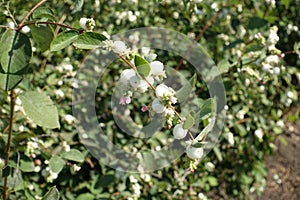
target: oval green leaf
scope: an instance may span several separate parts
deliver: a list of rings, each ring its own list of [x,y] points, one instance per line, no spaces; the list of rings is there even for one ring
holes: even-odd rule
[[[45,195],[42,199],[43,200],[59,200],[60,194],[59,196],[59,192],[56,187],[57,186],[53,186]]]
[[[103,35],[98,33],[92,32],[86,32],[80,35],[79,36],[73,44],[76,47],[82,49],[94,49],[99,47],[102,41],[106,40],[107,38]]]
[[[75,149],[71,149],[70,151],[62,153],[62,157],[68,160],[74,161],[77,162],[83,162],[84,160],[84,156],[79,150]]]
[[[54,13],[50,8],[44,7],[40,7],[36,9],[33,13],[31,17],[36,20],[37,19],[48,19],[54,21],[55,21]]]
[[[60,127],[58,119],[58,114],[57,109],[54,105],[50,98],[44,93],[30,91],[24,93],[20,95],[20,97],[25,114],[36,124],[45,128],[58,128]]]
[[[136,67],[139,74],[145,77],[147,77],[149,74],[151,70],[150,64],[148,63],[149,62],[140,56],[136,55],[135,56],[134,62]]]
[[[0,88],[6,90],[10,90],[16,87],[20,83],[22,79],[22,75],[26,73],[32,53],[31,49],[31,45],[29,39],[25,34],[12,30],[6,30],[3,34],[0,41],[0,50],[1,54],[0,57]]]
[[[35,42],[37,43],[38,47],[40,47],[41,51],[45,51],[49,49],[50,47],[51,42],[53,39],[53,33],[52,29],[48,26],[39,26],[31,25],[30,28],[32,36]]]
[[[50,50],[53,51],[58,51],[66,47],[76,40],[79,34],[78,32],[73,30],[69,30],[69,31],[62,32],[58,34],[56,38],[51,42],[50,46]]]
[[[189,128],[193,127],[194,123],[195,123],[195,119],[192,112],[186,117],[186,119],[183,125],[183,129],[191,129]]]
[[[56,155],[54,155],[54,157],[53,155],[49,161],[49,166],[52,172],[53,171],[55,173],[59,173],[63,168],[65,164],[64,160],[60,157]]]

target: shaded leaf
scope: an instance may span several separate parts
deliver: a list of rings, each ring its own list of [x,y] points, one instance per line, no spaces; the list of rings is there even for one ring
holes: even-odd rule
[[[145,77],[147,77],[149,74],[151,70],[150,64],[148,63],[149,62],[140,56],[136,55],[135,56],[134,62],[136,67],[139,74]]]
[[[250,18],[248,25],[248,29],[254,29],[261,28],[266,25],[267,25],[268,22],[265,20],[261,18],[257,17],[254,17]]]
[[[44,18],[51,20],[51,21],[55,21],[54,13],[50,8],[44,7],[40,7],[36,9],[33,13],[31,17],[36,20],[37,19],[46,19]]]
[[[26,132],[21,132],[23,133],[19,133],[13,137],[13,142],[16,144],[18,144],[22,141],[27,139],[32,138],[36,136],[34,133]]]
[[[108,175],[104,175],[99,178],[96,184],[96,187],[106,187],[111,184],[115,181],[115,176],[110,174],[106,174]]]
[[[11,30],[6,30],[3,34],[0,41],[0,53],[1,51],[0,60],[0,88],[6,90],[10,90],[17,86],[22,80],[22,75],[26,73],[32,53],[31,49],[31,45],[29,39],[25,34]]]
[[[54,155],[54,157],[53,155],[49,161],[49,166],[51,170],[55,173],[59,173],[63,168],[65,164],[64,160],[60,157],[56,155]]]
[[[107,38],[103,35],[99,33],[91,32],[86,32],[84,33],[79,35],[77,39],[74,41],[73,45],[78,48],[83,49],[94,49],[99,47],[102,41],[106,40]]]
[[[84,160],[84,156],[79,150],[75,149],[71,149],[70,151],[62,153],[62,157],[68,160],[79,162],[83,162]]]
[[[60,194],[59,196],[59,192],[56,187],[57,186],[53,186],[45,195],[42,199],[43,200],[59,200]]]
[[[53,104],[53,103],[49,97],[43,92],[38,92],[30,91],[24,93],[20,95],[20,99],[21,99],[25,114],[36,124],[45,128],[58,128],[60,127],[58,119],[58,114],[57,109]]]
[[[53,33],[52,29],[48,26],[39,26],[31,25],[30,28],[32,36],[35,41],[39,47],[40,47],[41,51],[45,51],[49,49],[50,47],[51,42],[53,39]]]
[[[197,82],[197,76],[195,73],[186,84],[176,92],[176,96],[179,102],[180,103],[184,102],[190,95],[195,87],[195,86]]]
[[[69,31],[62,32],[57,35],[51,43],[50,46],[50,50],[53,51],[57,51],[62,49],[66,47],[76,40],[78,36],[79,33],[78,32],[73,30],[69,30]]]
[[[206,100],[205,100],[202,105],[200,111],[199,116],[201,120],[202,118],[202,120],[210,116],[212,111],[213,100],[211,98]]]

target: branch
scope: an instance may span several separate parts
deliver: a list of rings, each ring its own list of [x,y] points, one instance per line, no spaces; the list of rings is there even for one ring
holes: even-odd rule
[[[73,30],[79,31],[79,30],[68,25],[56,22],[44,21],[32,21],[25,23],[21,26],[16,29],[19,30],[23,28],[25,26],[35,24],[40,24],[55,25],[59,26]]]
[[[10,152],[12,136],[12,131],[13,123],[14,113],[15,101],[15,97],[14,90],[11,90],[10,96],[11,100],[10,105],[10,116],[9,129],[9,133],[7,142],[7,146],[5,156],[5,167],[7,167],[9,162]],[[7,200],[8,196],[8,191],[7,193],[8,187],[8,176],[6,176],[4,181],[3,192],[3,200]]]
[[[20,31],[24,25],[25,22],[32,13],[40,6],[45,2],[48,0],[42,0],[32,8],[22,20],[19,25],[18,24],[17,30]]]

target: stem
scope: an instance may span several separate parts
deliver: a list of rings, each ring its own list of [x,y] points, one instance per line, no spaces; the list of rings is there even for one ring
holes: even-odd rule
[[[17,29],[19,30],[23,28],[25,26],[35,24],[45,24],[50,25],[48,24],[60,26],[66,28],[73,30],[77,30],[77,29],[65,24],[55,22],[45,21],[38,21],[34,22],[36,21],[32,21],[30,22],[25,23],[21,26],[17,26],[19,27]]]
[[[122,60],[131,68],[137,72],[136,66],[135,66],[130,62],[122,55],[119,55],[119,56],[121,59]],[[166,105],[171,109],[172,109],[178,118],[182,121],[183,121],[183,119],[180,115],[172,105]],[[143,76],[142,75],[143,81],[144,79],[151,88],[155,93],[156,88]],[[194,138],[190,132],[191,131],[188,131],[189,135],[191,138],[192,139],[194,140]]]
[[[9,129],[9,133],[7,143],[7,145],[5,157],[5,167],[9,166],[8,165],[10,155],[11,143],[12,137],[12,133],[13,119],[14,115],[15,97],[14,90],[11,90],[10,96],[11,100],[10,105],[10,116]],[[6,176],[4,181],[3,194],[3,200],[7,200],[8,196],[8,191],[7,193],[8,187],[7,188],[8,182],[8,176]]]
[[[32,13],[40,6],[45,2],[48,0],[42,0],[32,8],[22,20],[19,25],[18,24],[17,30],[20,31],[24,25],[25,22]]]

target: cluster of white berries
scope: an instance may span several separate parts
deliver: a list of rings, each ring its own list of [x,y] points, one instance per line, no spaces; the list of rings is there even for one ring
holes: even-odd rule
[[[48,183],[52,183],[53,181],[54,180],[58,178],[58,173],[53,172],[50,168],[51,167],[46,167],[46,168],[42,170],[42,176],[46,178],[46,180]]]
[[[117,54],[124,55],[128,55],[130,52],[130,50],[123,41],[117,41],[109,40],[110,39],[103,41],[103,48],[107,49],[108,51],[112,51]]]
[[[265,71],[269,72],[269,73],[277,75],[280,74],[280,70],[281,71],[279,66],[280,62],[280,59],[278,55],[270,55],[268,56],[267,56],[262,64],[262,69]]]
[[[93,30],[95,27],[95,22],[93,18],[80,18],[80,19],[79,23],[81,28],[87,31],[93,31]]]
[[[134,92],[145,93],[151,87],[153,90],[155,87],[155,97],[151,104],[151,111],[164,117],[166,125],[166,128],[170,129],[174,124],[173,133],[174,138],[179,140],[185,138],[188,132],[188,129],[184,129],[183,121],[182,121],[180,116],[176,116],[176,111],[173,106],[178,102],[174,89],[160,82],[166,77],[165,67],[163,63],[157,60],[153,60],[148,58],[145,54],[149,53],[149,48],[143,48],[142,51],[145,60],[149,61],[150,70],[149,74],[145,77],[141,77],[137,70],[133,68],[123,70],[120,76],[119,82],[121,83],[121,96],[118,104],[125,105],[132,103],[132,96]],[[132,58],[137,53],[130,50],[123,41],[107,40],[103,42],[103,48],[107,50],[112,51],[118,55],[126,57],[130,63],[134,66],[134,62]],[[190,142],[187,146],[186,151],[188,157],[194,160],[202,159],[203,153],[203,148],[193,147]],[[143,113],[144,112],[148,111],[148,106],[143,105],[141,109]]]

